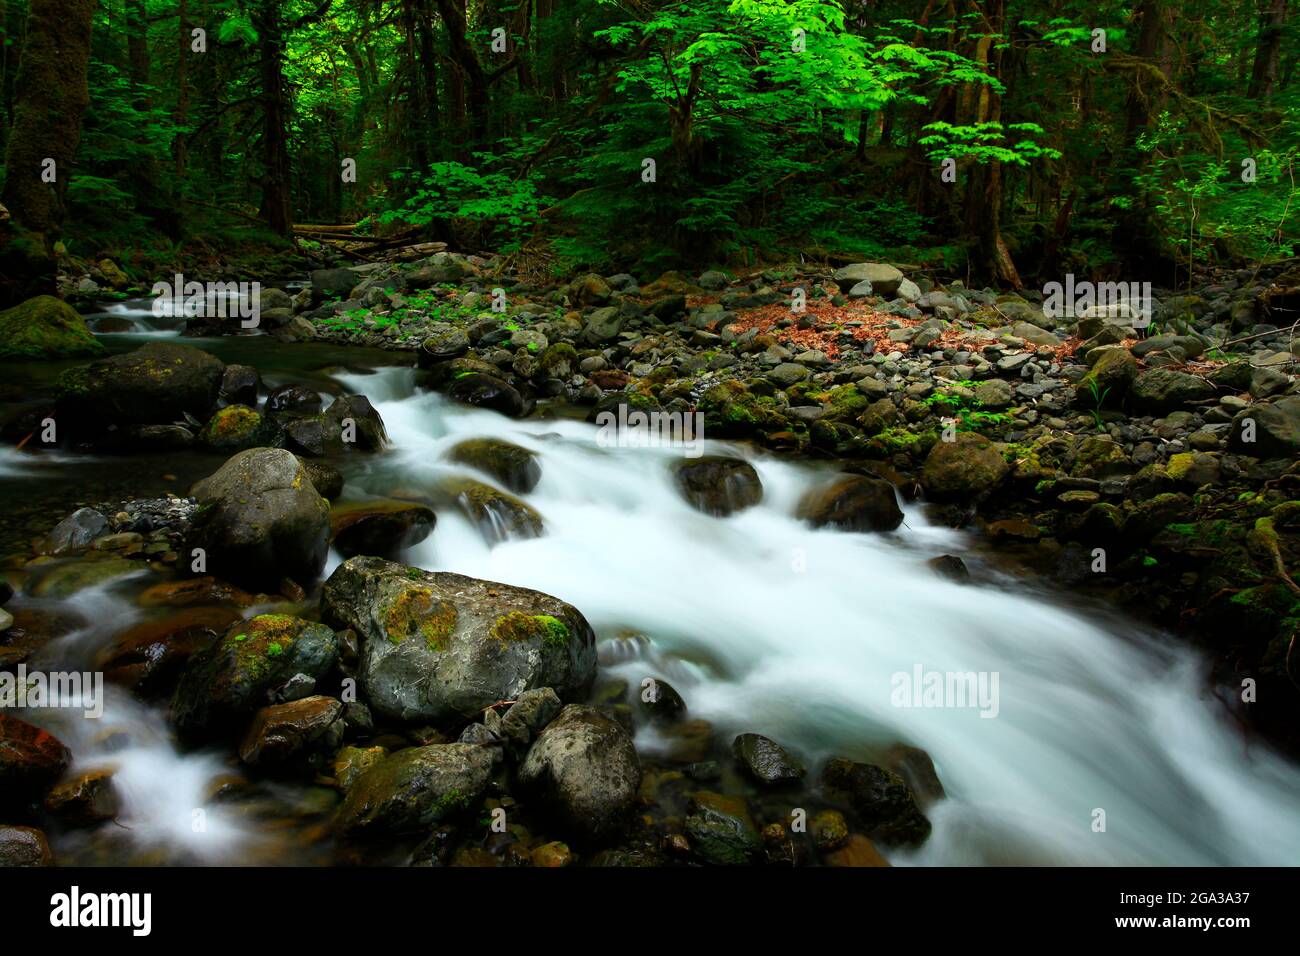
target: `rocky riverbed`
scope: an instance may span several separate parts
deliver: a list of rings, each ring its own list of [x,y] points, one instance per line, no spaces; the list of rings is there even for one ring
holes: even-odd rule
[[[899,561],[912,533],[935,537],[905,581],[861,580],[866,605],[817,619],[811,606],[767,610],[808,620],[887,619],[906,603],[920,643],[928,594],[976,614],[937,625],[982,635],[979,612],[1015,619],[988,592],[1009,582],[1083,607],[1117,606],[1134,631],[1153,625],[1214,664],[1180,687],[1217,693],[1225,726],[1296,753],[1300,663],[1294,656],[1300,425],[1293,331],[1296,272],[1212,276],[1196,295],[1159,293],[1150,328],[1120,308],[1060,320],[1044,314],[1040,296],[995,294],[873,263],[752,275],[580,276],[558,286],[510,276],[499,261],[439,253],[424,261],[316,271],[302,287],[262,289],[258,329],[204,317],[145,338],[128,314],[82,320],[53,299],[0,319],[23,329],[23,358],[60,362],[58,377],[11,406],[2,433],[21,450],[12,461],[95,462],[65,508],[7,558],[0,669],[81,668],[106,675],[120,729],[93,734],[60,714],[0,710],[0,862],[202,861],[222,857],[203,838],[132,840],[111,822],[141,814],[145,757],[190,783],[165,809],[227,836],[239,862],[305,861],[477,865],[814,864],[855,866],[930,860],[936,818],[948,849],[979,773],[964,765],[953,742],[858,718],[855,732],[827,713],[811,721],[719,697],[719,674],[746,685],[726,629],[747,617],[719,592],[691,591],[701,632],[676,650],[621,598],[609,609],[576,562],[606,546],[595,536],[557,553],[580,519],[568,499],[585,479],[565,443],[591,440],[603,412],[701,416],[707,453],[691,458],[662,447],[650,460],[674,501],[662,518],[703,537],[743,532],[766,546],[799,530],[837,561],[803,597],[839,601],[858,561]],[[338,355],[310,377],[273,371],[260,355],[328,346]],[[984,848],[974,862],[1085,862],[1092,857],[1027,838],[1003,860]],[[94,469],[118,461],[158,462],[150,481],[97,493]],[[1177,849],[1132,848],[1132,862],[1232,859],[1189,842]],[[743,577],[731,592],[778,593],[789,573],[782,555],[770,580]],[[610,567],[608,591],[625,595],[628,577],[661,578],[634,563]],[[1094,641],[1063,614],[1038,620],[1046,630]],[[460,406],[473,426],[425,446],[427,430],[448,429]],[[633,476],[595,471],[611,494]],[[1165,661],[1143,680],[1179,669]]]

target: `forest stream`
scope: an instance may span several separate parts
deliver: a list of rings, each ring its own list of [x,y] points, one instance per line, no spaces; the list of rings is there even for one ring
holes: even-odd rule
[[[1300,768],[1238,725],[1201,652],[1096,600],[1014,571],[970,532],[932,523],[920,501],[901,501],[905,521],[892,533],[852,534],[811,526],[795,517],[800,497],[838,469],[839,461],[794,461],[742,442],[707,440],[703,451],[748,460],[762,482],[762,502],[721,519],[689,506],[672,482],[676,447],[602,447],[584,413],[559,399],[543,400],[531,417],[510,418],[417,388],[417,370],[388,352],[254,336],[185,339],[226,362],[255,366],[268,389],[292,381],[333,396],[366,395],[382,418],[390,442],[382,452],[337,461],[347,483],[340,504],[395,497],[449,478],[484,476],[445,457],[461,440],[491,435],[533,452],[542,477],[522,498],[545,522],[542,534],[489,533],[460,511],[440,510],[432,534],[401,552],[403,564],[539,590],[577,607],[595,632],[600,675],[593,696],[621,680],[635,691],[648,675],[668,681],[687,704],[686,730],[638,720],[634,740],[646,774],[667,792],[674,767],[706,776],[711,788],[746,794],[768,818],[805,805],[804,790],[760,792],[711,748],[743,732],[769,735],[813,767],[834,756],[870,761],[899,743],[928,753],[942,791],[923,800],[933,831],[920,847],[881,847],[893,865],[1105,864],[1238,866],[1290,864],[1300,843]],[[70,747],[73,774],[110,767],[121,804],[114,820],[47,830],[56,859],[73,864],[203,863],[324,864],[343,858],[328,822],[339,796],[326,782],[253,775],[223,746],[181,750],[170,732],[166,700],[145,702],[110,682],[103,719],[83,721],[78,711],[46,710],[24,715]],[[5,551],[21,549],[80,505],[185,492],[226,460],[223,453],[192,450],[114,455],[7,449],[0,466]],[[57,598],[17,594],[6,609],[66,622],[27,664],[48,671],[95,671],[102,652],[130,628],[175,610],[140,604],[141,595],[166,577],[142,563],[138,570]],[[891,681],[919,666],[928,671],[995,673],[996,711],[891,704]],[[145,300],[88,310],[90,327],[108,317],[134,330],[98,335],[113,354],[179,336],[178,323],[155,316]],[[4,368],[10,395],[38,396],[70,362],[31,362]],[[963,553],[973,580],[959,584],[931,573],[927,560]],[[642,785],[647,814],[672,816],[672,799]],[[287,605],[280,599],[238,609],[245,618]],[[287,606],[310,618],[315,595]],[[343,562],[331,549],[322,579]]]

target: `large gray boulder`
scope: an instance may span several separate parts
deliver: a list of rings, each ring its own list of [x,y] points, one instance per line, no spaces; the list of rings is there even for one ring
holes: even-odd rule
[[[207,572],[252,590],[276,591],[284,577],[307,586],[318,577],[327,556],[330,528],[328,503],[318,494],[300,461],[285,449],[253,448],[234,455],[216,472],[190,489],[200,506],[189,535],[187,561],[195,548],[203,548]]]
[[[526,690],[551,686],[564,701],[583,696],[591,686],[597,665],[591,626],[576,608],[558,599],[536,591],[444,572],[429,572],[373,557],[359,556],[346,561],[326,580],[321,597],[322,618],[336,627],[351,627],[361,639],[361,687],[372,710],[390,719],[415,723],[464,720],[497,701],[515,699]]]
[[[537,737],[519,770],[519,784],[537,795],[556,817],[560,824],[578,837],[595,839],[609,835],[617,830],[630,812],[640,784],[641,768],[630,737],[621,724],[595,707],[570,704]]]

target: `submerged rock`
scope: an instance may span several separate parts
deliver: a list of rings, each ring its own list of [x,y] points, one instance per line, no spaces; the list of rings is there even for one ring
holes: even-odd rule
[[[544,528],[542,517],[531,505],[485,483],[464,477],[448,479],[441,483],[438,490],[452,500],[456,505],[478,528],[488,542],[494,544],[512,538],[528,538],[540,536]]]
[[[361,687],[372,709],[391,719],[414,723],[469,718],[496,701],[516,699],[528,689],[550,687],[564,700],[585,695],[595,677],[594,633],[578,609],[540,592],[448,573],[428,572],[372,557],[355,557],[345,562],[326,580],[321,597],[322,618],[336,626],[354,629],[361,641]]]
[[[595,839],[615,834],[630,812],[641,781],[640,765],[630,737],[620,724],[596,708],[570,703],[542,732],[530,749],[519,771],[520,785],[537,795],[566,829],[582,837]]]

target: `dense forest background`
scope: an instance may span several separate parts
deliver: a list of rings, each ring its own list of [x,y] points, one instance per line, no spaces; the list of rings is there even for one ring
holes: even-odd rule
[[[521,267],[552,271],[755,264],[800,256],[825,259],[887,257],[1013,287],[1068,272],[1100,279],[1132,274],[1175,286],[1199,266],[1290,257],[1300,239],[1295,167],[1300,140],[1300,30],[1291,0],[688,0],[5,0],[0,6],[0,125],[9,257],[109,256],[134,276],[308,243],[295,224],[355,223],[374,236],[422,234],[462,250],[511,252]]]

